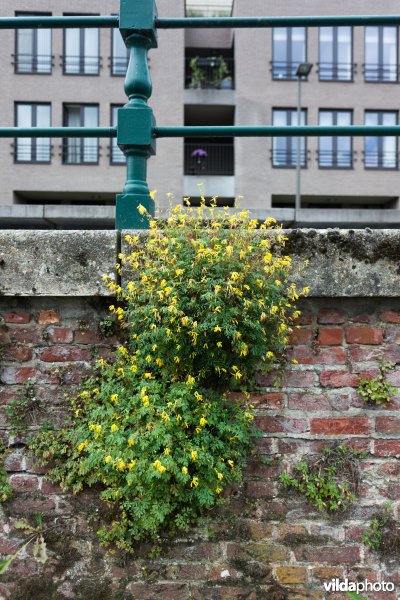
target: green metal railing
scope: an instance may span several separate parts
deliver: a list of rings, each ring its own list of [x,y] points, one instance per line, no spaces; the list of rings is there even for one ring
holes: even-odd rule
[[[127,104],[119,110],[117,127],[100,127],[94,128],[72,127],[28,128],[2,127],[0,131],[0,138],[47,137],[116,137],[118,145],[125,154],[127,167],[127,176],[123,192],[116,197],[116,229],[147,228],[147,222],[136,209],[140,203],[153,215],[155,208],[147,183],[147,160],[156,152],[156,138],[189,137],[244,137],[315,136],[400,136],[400,126],[264,126],[244,127],[238,126],[156,127],[153,111],[148,105],[152,89],[147,57],[149,49],[157,47],[157,29],[200,28],[251,28],[340,26],[400,25],[400,15],[348,16],[248,17],[195,17],[158,19],[155,0],[120,0],[120,16],[26,17],[0,18],[0,29],[45,28],[119,28],[126,46],[130,51],[130,59],[124,87],[128,100]]]

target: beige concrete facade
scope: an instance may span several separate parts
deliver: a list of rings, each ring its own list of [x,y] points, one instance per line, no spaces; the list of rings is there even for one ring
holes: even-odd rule
[[[189,114],[191,124],[218,124],[219,114],[222,124],[251,125],[271,125],[273,108],[297,108],[297,81],[272,81],[271,67],[272,51],[272,29],[212,30],[159,30],[159,47],[149,52],[153,91],[150,101],[159,125],[182,125]],[[184,175],[184,155],[182,139],[162,140],[157,141],[157,156],[150,159],[148,178],[150,189],[157,189],[161,207],[166,205],[166,192],[172,192],[178,203],[185,194],[194,194],[199,182],[203,180],[205,192],[227,197],[242,196],[241,205],[265,210],[273,206],[294,206],[295,168],[272,168],[271,158],[272,140],[264,138],[237,138],[235,142],[234,176]],[[11,56],[14,52],[15,31],[2,30],[0,126],[14,126],[14,102],[51,102],[52,126],[62,126],[63,103],[99,103],[100,126],[110,126],[110,105],[124,104],[123,78],[110,76],[111,34],[109,29],[100,29],[100,52],[102,67],[98,76],[63,75],[59,60],[63,53],[63,31],[55,29],[52,35],[53,70],[51,75],[15,74]],[[54,139],[51,164],[15,164],[10,139],[0,141],[0,182],[2,190],[0,205],[19,203],[113,203],[114,195],[123,189],[125,166],[110,166],[108,140],[101,140],[99,165],[62,165],[59,139]],[[400,177],[398,170],[368,170],[363,167],[364,138],[355,138],[353,144],[354,160],[352,169],[322,169],[317,165],[318,138],[310,138],[306,144],[309,158],[307,168],[302,170],[302,199],[305,206],[368,206],[398,208]],[[307,34],[307,61],[314,65],[308,81],[302,84],[302,107],[307,110],[307,124],[318,124],[319,109],[347,109],[353,111],[353,124],[364,124],[365,110],[399,111],[399,83],[365,83],[363,74],[364,52],[364,28],[356,26],[353,30],[353,62],[356,66],[354,80],[350,82],[319,82],[317,70],[319,59],[319,28],[309,28]],[[398,0],[339,0],[329,3],[315,0],[234,0],[234,16],[266,16],[340,14],[397,14],[399,7]],[[235,89],[184,89],[185,55],[207,54],[207,49],[213,56],[231,51],[234,58]],[[0,16],[12,16],[17,12],[48,12],[56,16],[65,13],[115,15],[119,8],[119,0],[14,0],[11,7],[8,1],[0,0]],[[156,0],[160,17],[184,16],[184,0]]]

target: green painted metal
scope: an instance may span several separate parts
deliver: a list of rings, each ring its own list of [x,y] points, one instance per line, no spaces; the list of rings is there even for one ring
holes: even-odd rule
[[[117,128],[113,127],[98,127],[94,128],[74,127],[54,127],[46,128],[32,127],[28,128],[10,127],[2,127],[0,130],[0,138],[8,138],[12,137],[17,138],[38,138],[61,137],[69,138],[74,137],[108,138],[117,136]]]
[[[400,25],[400,15],[359,15],[349,16],[341,15],[339,16],[308,16],[286,17],[210,17],[168,18],[156,20],[156,27],[160,29],[203,28],[262,28],[285,27],[296,27],[301,26],[308,27],[339,26],[357,26],[380,25]]]
[[[18,29],[31,28],[29,29],[43,28],[47,29],[52,28],[75,28],[79,27],[92,28],[112,28],[118,27],[119,21],[119,16],[74,16],[64,17],[4,17],[0,18],[0,29]]]
[[[152,91],[152,86],[148,63],[148,50],[157,46],[157,34],[155,26],[155,20],[157,14],[155,0],[144,0],[137,2],[130,0],[120,0],[120,16],[119,25],[121,34],[127,47],[130,51],[130,59],[126,77],[124,89],[129,101],[124,107],[118,110],[118,128],[117,143],[125,155],[127,166],[127,176],[123,192],[117,195],[116,204],[116,229],[144,229],[148,227],[147,219],[141,215],[137,208],[142,204],[152,216],[155,212],[155,206],[154,201],[151,197],[147,182],[147,162],[150,156],[155,153],[155,138],[153,134],[155,123],[153,112],[147,103]]]
[[[282,137],[290,136],[294,137],[307,136],[336,136],[340,137],[347,136],[400,136],[400,126],[291,126],[250,126],[246,127],[236,126],[184,126],[180,127],[154,127],[154,134],[156,138],[187,137]]]

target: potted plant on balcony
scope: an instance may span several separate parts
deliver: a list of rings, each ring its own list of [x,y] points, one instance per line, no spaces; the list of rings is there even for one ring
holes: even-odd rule
[[[222,56],[213,56],[204,58],[196,57],[192,58],[190,62],[191,80],[190,86],[192,89],[205,88],[221,88],[222,82],[226,80],[229,74],[229,70],[226,62]]]

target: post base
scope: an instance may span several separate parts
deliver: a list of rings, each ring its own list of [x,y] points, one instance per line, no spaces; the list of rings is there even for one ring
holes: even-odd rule
[[[149,229],[148,217],[145,215],[141,215],[138,209],[139,205],[143,206],[152,217],[155,213],[155,204],[153,199],[148,196],[144,196],[136,194],[118,194],[116,197],[116,230],[133,229]]]

